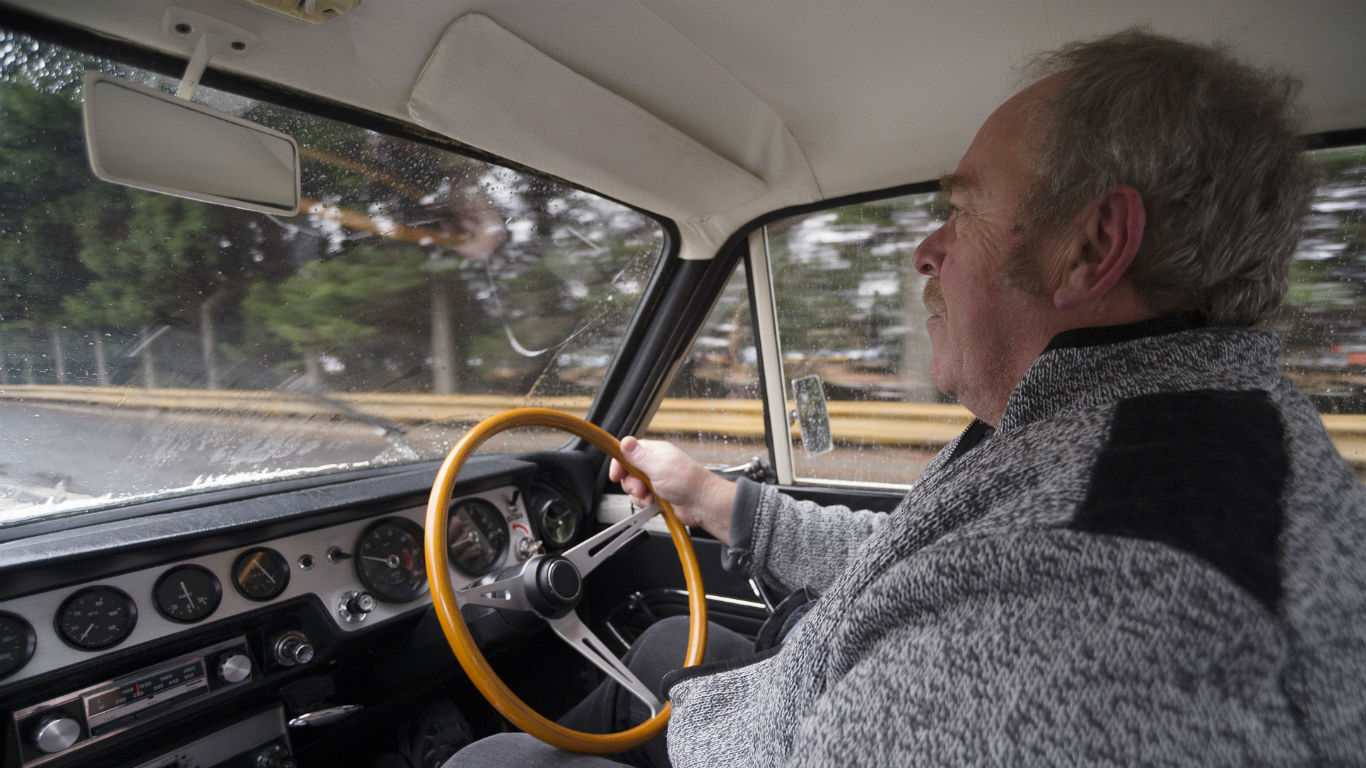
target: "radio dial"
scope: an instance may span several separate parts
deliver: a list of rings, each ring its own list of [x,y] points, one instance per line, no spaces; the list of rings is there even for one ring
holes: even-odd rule
[[[32,743],[39,750],[45,753],[51,754],[63,751],[73,746],[80,736],[81,727],[78,721],[70,717],[64,716],[55,716],[45,718],[40,722],[33,734]]]
[[[251,676],[253,664],[251,658],[245,654],[239,652],[226,654],[219,662],[217,672],[220,680],[229,683],[237,683],[247,679]]]

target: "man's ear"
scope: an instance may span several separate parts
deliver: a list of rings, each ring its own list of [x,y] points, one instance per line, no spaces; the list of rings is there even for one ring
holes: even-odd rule
[[[1140,193],[1129,185],[1118,185],[1094,198],[1082,212],[1071,253],[1053,298],[1058,309],[1071,309],[1101,300],[1114,288],[1129,268],[1141,244],[1146,220],[1145,208]]]

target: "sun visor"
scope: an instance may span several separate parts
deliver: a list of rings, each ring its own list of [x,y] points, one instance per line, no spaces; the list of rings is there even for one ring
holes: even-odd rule
[[[640,107],[566,67],[482,15],[472,13],[455,21],[444,33],[419,76],[408,103],[408,113],[416,123],[457,140],[676,219],[699,219],[731,210],[762,195],[766,183]]]

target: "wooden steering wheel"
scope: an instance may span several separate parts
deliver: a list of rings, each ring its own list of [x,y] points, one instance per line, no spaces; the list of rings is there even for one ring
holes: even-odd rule
[[[705,595],[696,558],[687,530],[679,523],[668,503],[655,494],[656,504],[624,519],[559,555],[534,555],[514,573],[504,571],[492,582],[456,589],[451,581],[447,543],[448,510],[453,487],[461,468],[482,443],[497,433],[519,426],[546,426],[561,429],[586,440],[622,464],[630,473],[648,482],[645,476],[625,461],[618,441],[600,428],[580,418],[548,409],[520,408],[487,418],[469,430],[454,446],[440,468],[429,499],[425,529],[426,568],[436,613],[449,644],[467,675],[495,709],[522,730],[555,747],[579,752],[600,754],[620,752],[640,745],[662,732],[670,715],[670,704],[659,700],[578,617],[575,609],[583,594],[582,578],[643,531],[645,523],[657,513],[663,514],[681,562],[688,593],[690,628],[684,667],[701,663],[706,639]],[[471,635],[459,608],[463,605],[477,605],[533,614],[546,622],[565,642],[651,708],[653,716],[638,726],[617,733],[593,734],[565,728],[539,714],[515,695],[493,671]]]

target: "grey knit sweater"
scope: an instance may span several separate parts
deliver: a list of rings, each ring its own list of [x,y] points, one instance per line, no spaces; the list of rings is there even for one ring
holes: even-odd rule
[[[1026,373],[995,432],[974,427],[933,461],[894,513],[883,515],[798,502],[767,488],[751,516],[749,573],[790,586],[811,585],[824,594],[776,652],[671,680],[670,756],[675,767],[737,765],[1265,765],[1366,764],[1366,493],[1327,438],[1315,410],[1278,371],[1279,339],[1264,330],[1189,328],[1164,319],[1140,325],[1063,333]]]

